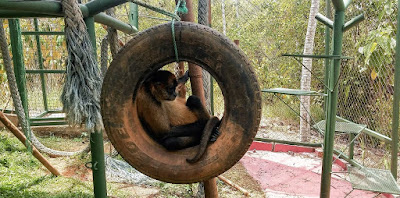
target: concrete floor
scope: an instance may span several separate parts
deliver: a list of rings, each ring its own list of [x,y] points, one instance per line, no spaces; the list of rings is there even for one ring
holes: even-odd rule
[[[266,143],[254,143],[246,154],[241,160],[241,162],[253,178],[258,181],[260,185],[265,192],[266,197],[277,198],[319,198],[322,166],[322,160],[314,150],[314,148],[280,145],[273,145]],[[342,198],[344,197],[353,198],[394,197],[390,195],[380,195],[377,193],[365,191],[357,190],[352,191],[352,186],[348,179],[348,174],[342,173],[332,174],[331,187],[331,198]],[[333,172],[344,172],[343,165],[339,164],[333,164]],[[274,152],[270,151],[274,148]]]

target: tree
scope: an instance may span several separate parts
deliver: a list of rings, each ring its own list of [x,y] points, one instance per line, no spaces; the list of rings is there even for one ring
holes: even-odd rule
[[[315,16],[318,12],[319,8],[319,0],[311,0],[311,4],[309,17],[307,31],[305,39],[304,50],[303,54],[310,55],[313,53],[314,44],[314,40],[316,28],[316,21]],[[310,132],[310,114],[309,116],[310,108],[310,96],[301,96],[300,101],[300,113],[301,117],[300,122],[300,131],[301,141],[308,141]],[[301,82],[301,90],[310,90],[311,84],[311,79],[312,59],[310,58],[303,58],[303,63],[304,67],[302,67]]]

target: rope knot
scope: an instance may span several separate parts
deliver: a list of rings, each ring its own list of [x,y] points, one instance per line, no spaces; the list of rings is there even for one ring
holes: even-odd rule
[[[177,12],[179,14],[187,14],[188,12],[188,8],[186,6],[186,1],[184,0],[182,0],[178,7]]]

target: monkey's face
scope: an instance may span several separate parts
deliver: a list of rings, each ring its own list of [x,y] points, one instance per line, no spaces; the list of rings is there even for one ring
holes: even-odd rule
[[[182,83],[178,83],[178,81],[175,76],[171,72],[163,70],[160,70],[155,73],[148,79],[145,82],[145,86],[149,88],[151,93],[157,101],[161,102],[166,100],[169,101],[175,100],[177,96],[177,88],[178,84],[182,84],[185,81],[180,79],[178,80],[183,82]]]
[[[176,89],[177,87],[177,83],[176,79],[172,79],[174,80],[170,80],[167,82],[158,82],[154,83],[151,89],[152,91],[152,93],[156,99],[157,100],[161,102],[162,101],[166,100],[170,101],[175,100],[175,99],[177,95]]]

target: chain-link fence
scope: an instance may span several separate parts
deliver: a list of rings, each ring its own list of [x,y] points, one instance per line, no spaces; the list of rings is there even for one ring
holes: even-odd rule
[[[346,119],[359,124],[365,124],[367,128],[389,137],[391,137],[393,112],[392,111],[393,105],[395,56],[395,48],[396,42],[395,38],[397,7],[396,1],[385,0],[372,2],[356,1],[350,9],[350,13],[355,13],[351,17],[361,13],[365,13],[365,20],[345,35],[344,46],[343,50],[345,55],[351,56],[355,58],[342,63],[342,72],[339,86],[338,115]],[[390,145],[366,135],[362,135],[356,140],[355,159],[369,167],[388,169],[390,166]],[[337,139],[339,145],[345,139]]]
[[[67,58],[66,44],[65,42],[64,35],[42,35],[38,36],[29,34],[29,32],[35,31],[34,19],[21,19],[20,21],[22,34],[22,40],[24,61],[26,72],[26,87],[28,100],[29,112],[31,117],[38,115],[46,111],[58,111],[62,109],[62,106],[60,100],[61,90],[63,86],[64,78],[64,73],[37,73],[34,71],[43,70],[65,70],[65,65]],[[43,32],[63,32],[63,19],[59,18],[54,19],[39,19],[37,30]],[[38,45],[38,40],[40,44]]]
[[[343,61],[339,85],[338,115],[355,123],[367,125],[369,129],[390,137],[392,119],[395,37],[397,7],[396,1],[390,0],[366,1],[354,0],[347,13],[347,20],[361,13],[365,14],[366,19],[356,27],[345,33],[343,44],[343,54],[355,58]],[[240,46],[252,63],[258,75],[261,88],[272,88],[279,87],[299,89],[302,65],[292,58],[280,56],[284,53],[302,54],[310,6],[310,1],[292,0],[271,1],[263,0],[211,0],[212,18],[211,26],[234,40],[240,40]],[[263,93],[263,118],[258,136],[270,139],[300,141],[298,115],[285,105],[282,100],[298,112],[300,103],[295,96],[279,95],[280,99],[272,94]],[[355,158],[368,166],[379,168],[389,168],[390,146],[369,136],[363,135],[356,139]],[[66,57],[65,38],[61,35],[40,36],[44,69],[64,70]],[[27,84],[29,108],[32,115],[42,112],[45,108],[40,74],[27,74]],[[60,96],[65,74],[44,74],[48,110],[61,110]],[[26,70],[40,69],[35,35],[23,35],[24,57]],[[139,30],[170,21],[167,17],[139,6]],[[1,59],[0,61],[0,109],[13,109]],[[324,60],[314,58],[313,67],[312,90],[322,91],[324,87],[318,78],[324,79]],[[311,99],[311,114],[315,123],[324,119],[323,98],[316,96]],[[63,19],[39,19],[39,27],[40,31],[63,31]],[[324,54],[324,26],[318,23],[315,39],[314,54]],[[128,24],[130,5],[127,3],[116,7],[115,12],[116,18]],[[172,12],[175,7],[173,1],[147,0],[149,4]],[[221,114],[224,109],[222,94],[215,83],[215,106],[216,114]],[[102,25],[96,24],[97,50],[100,55],[100,43],[108,32]],[[34,31],[33,19],[22,19],[21,23],[22,31]],[[337,149],[343,148],[348,142],[347,136],[337,135],[335,144]],[[121,43],[127,43],[132,36],[118,32]],[[322,142],[321,137],[317,132],[313,132],[311,142]],[[195,18],[197,18],[197,1],[193,1]],[[324,14],[325,4],[321,2],[320,12]],[[109,62],[113,59],[109,53]]]
[[[338,115],[357,124],[365,124],[369,129],[390,137],[392,118],[395,40],[397,6],[396,1],[391,0],[373,1],[365,1],[355,0],[346,12],[346,21],[362,13],[365,15],[365,20],[356,27],[345,33],[343,43],[343,54],[354,58],[342,62],[339,85]],[[301,65],[292,58],[280,56],[284,53],[302,54],[310,6],[310,2],[290,1],[262,1],[212,0],[213,16],[212,27],[222,32],[232,39],[240,39],[240,45],[252,62],[259,76],[261,88],[270,88],[279,87],[300,89]],[[263,119],[258,136],[278,140],[300,141],[298,112],[300,103],[296,96],[280,95],[276,97],[272,94],[264,93]],[[364,134],[355,140],[355,159],[368,167],[389,169],[390,165],[390,145]],[[313,59],[313,65],[312,90],[321,91],[325,88],[321,82],[324,78],[324,59]],[[317,96],[311,98],[311,108],[312,124],[324,119],[323,98]],[[316,32],[314,54],[324,54],[324,25],[318,24]],[[335,139],[335,148],[339,150],[345,148],[349,142],[348,135],[338,135]],[[313,132],[311,142],[322,142],[322,137],[317,132]],[[320,13],[325,13],[325,4],[321,1]],[[287,107],[288,104],[293,110]]]
[[[280,56],[285,53],[298,54],[302,54],[310,6],[310,2],[290,1],[260,1],[252,0],[248,1],[228,0],[212,0],[212,27],[225,34],[233,40],[239,40],[241,49],[244,51],[252,63],[259,77],[260,85],[262,89],[267,89],[280,87],[284,88],[299,89],[300,87],[301,72],[302,66],[294,58]],[[299,120],[298,114],[300,102],[296,96],[284,95],[276,95],[269,93],[263,93],[263,117],[258,137],[278,140],[295,141],[300,141],[299,128],[298,126]],[[317,78],[323,79],[323,60],[315,59],[313,63],[315,77],[312,80],[313,90],[323,90]],[[318,121],[323,118],[322,97],[312,97],[312,101],[311,112],[313,116],[313,120]],[[324,31],[323,27],[318,27],[316,33],[316,41],[315,54],[322,54],[323,50]],[[321,142],[321,136],[313,131],[311,141],[314,142]],[[216,106],[222,101],[221,97],[216,96]],[[223,106],[215,109],[223,110]]]

